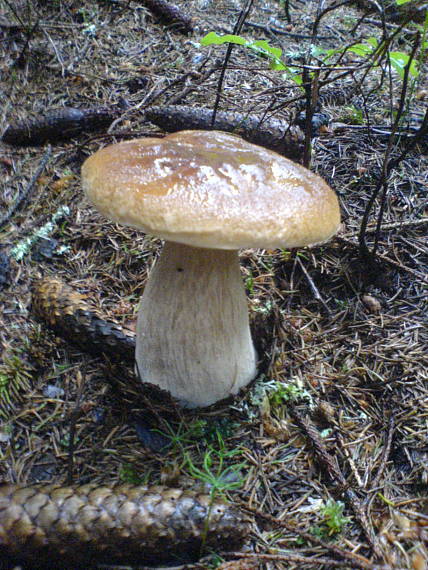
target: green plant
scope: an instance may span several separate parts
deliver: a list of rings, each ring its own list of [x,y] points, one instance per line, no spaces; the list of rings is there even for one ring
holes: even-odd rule
[[[402,80],[404,76],[404,71],[410,60],[410,56],[404,52],[393,51],[389,51],[387,42],[380,42],[374,37],[368,37],[365,42],[357,43],[332,49],[327,49],[316,46],[312,46],[312,55],[318,58],[325,64],[330,64],[332,56],[341,55],[345,52],[351,53],[364,58],[371,56],[374,62],[374,66],[378,66],[382,57],[385,53],[389,59],[391,66],[399,75]],[[418,75],[418,67],[417,62],[412,61],[409,70],[410,74],[415,77]]]
[[[250,295],[253,295],[254,293],[254,278],[250,272],[250,275],[246,278],[245,283],[246,290],[247,290]]]
[[[170,440],[170,446],[172,450],[184,450],[185,445],[194,443],[200,440],[203,436],[208,422],[205,420],[197,419],[187,425],[183,420],[176,429],[168,424],[166,426],[166,431],[154,430]]]
[[[221,417],[219,418],[213,418],[208,422],[204,421],[204,425],[205,424],[202,428],[202,437],[208,445],[217,442],[219,437],[223,439],[232,436],[239,424],[233,421],[227,417]]]
[[[359,108],[358,108],[353,105],[349,105],[343,108],[344,115],[341,118],[344,123],[356,125],[363,125],[364,121],[363,111]]]
[[[219,35],[214,32],[210,32],[199,41],[201,46],[221,45],[225,43],[230,43],[244,47],[248,49],[260,57],[264,59],[268,60],[270,69],[280,71],[284,71],[289,79],[293,80],[298,85],[302,85],[302,78],[300,72],[292,66],[287,66],[281,59],[283,51],[279,48],[273,47],[265,40],[249,40],[239,35],[229,34]]]
[[[12,355],[4,358],[4,363],[0,368],[0,416],[4,418],[8,417],[10,411],[14,404],[14,401],[19,400],[22,392],[30,390],[30,381],[32,377],[30,365],[26,362],[17,354]]]
[[[312,401],[311,396],[304,387],[302,382],[299,379],[294,382],[285,383],[283,382],[276,382],[274,388],[268,392],[268,397],[269,403],[273,408],[280,407],[285,403],[303,399]]]
[[[227,491],[234,490],[240,488],[244,480],[240,472],[246,465],[245,462],[230,465],[226,465],[226,461],[231,459],[241,453],[241,449],[237,448],[232,450],[227,450],[222,437],[218,432],[217,437],[218,449],[215,449],[211,444],[204,454],[201,468],[197,467],[193,461],[189,453],[185,451],[185,467],[190,476],[201,481],[207,485],[210,489],[209,493],[212,501],[219,495],[223,495]]]
[[[349,301],[347,300],[337,299],[337,297],[334,301],[338,309],[343,310],[348,308],[349,306]]]
[[[214,552],[211,556],[211,560],[207,563],[207,569],[212,570],[214,570],[218,568],[224,562],[224,558],[223,558],[219,555],[215,553]]]
[[[409,74],[414,78],[418,77],[420,64],[423,59],[423,52],[427,46],[425,40],[428,24],[428,9],[422,33],[421,51],[419,61],[411,60],[409,55],[404,52],[390,50],[390,39],[381,42],[374,37],[369,37],[365,41],[341,46],[331,49],[322,48],[313,44],[311,48],[311,55],[329,70],[336,64],[332,60],[335,55],[341,57],[345,53],[351,53],[362,58],[372,58],[374,68],[379,66],[382,59],[386,56],[392,68],[397,72],[401,79],[404,78],[406,66],[409,66]],[[285,64],[282,58],[283,53],[280,48],[273,47],[265,40],[249,40],[240,35],[230,34],[219,35],[212,30],[199,41],[200,46],[221,45],[227,43],[241,46],[251,51],[261,58],[268,60],[270,69],[285,72],[286,77],[300,86],[304,83],[301,67]],[[300,53],[288,53],[288,59],[300,59]],[[410,0],[395,0],[404,3]]]
[[[140,475],[135,466],[130,463],[123,463],[120,467],[118,473],[120,480],[126,483],[137,485],[142,485],[147,483],[149,475],[150,475],[150,471],[148,471],[142,476]]]
[[[329,499],[325,505],[320,509],[320,513],[323,518],[320,525],[313,527],[312,532],[317,536],[323,538],[332,536],[342,532],[346,524],[350,522],[350,518],[343,516],[344,504],[340,501],[334,501],[333,499]]]
[[[201,553],[204,548],[209,525],[210,516],[214,500],[219,496],[223,496],[226,491],[236,490],[242,486],[244,478],[240,471],[246,467],[246,462],[237,463],[226,465],[229,460],[241,453],[241,449],[237,448],[232,450],[227,450],[221,435],[217,431],[217,439],[218,449],[215,449],[213,445],[209,445],[208,449],[204,454],[201,468],[196,465],[187,450],[184,456],[184,467],[192,478],[196,479],[204,483],[209,489],[210,503],[203,533],[202,534],[202,540]]]

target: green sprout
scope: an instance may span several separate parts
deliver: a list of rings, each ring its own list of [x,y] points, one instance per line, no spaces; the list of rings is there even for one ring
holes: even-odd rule
[[[217,436],[218,448],[216,450],[211,444],[203,457],[202,467],[200,468],[195,465],[188,452],[185,453],[185,466],[190,476],[201,481],[209,487],[211,500],[214,500],[217,495],[223,496],[226,491],[235,490],[242,486],[244,479],[240,472],[247,465],[243,462],[226,466],[226,461],[241,453],[241,449],[227,450],[222,437],[218,432]]]
[[[307,400],[312,401],[312,398],[308,391],[304,388],[303,383],[298,379],[294,382],[276,382],[273,389],[270,390],[267,395],[268,396],[269,404],[274,408],[283,406],[283,404],[300,400]]]
[[[251,296],[254,295],[254,278],[251,273],[250,276],[247,277],[245,281],[245,287],[248,292]]]
[[[355,107],[355,105],[349,105],[344,108],[344,115],[342,118],[343,122],[350,124],[356,125],[360,125],[364,123],[364,118],[362,109]]]
[[[346,524],[350,522],[350,518],[343,516],[344,507],[344,503],[340,501],[336,501],[330,498],[325,505],[320,509],[320,513],[323,518],[322,523],[312,529],[313,534],[322,538],[331,537],[342,532]]]
[[[31,372],[31,367],[15,353],[12,356],[4,358],[4,364],[0,369],[0,417],[7,419],[10,411],[14,406],[14,401],[20,401],[22,392],[30,391],[30,381],[32,377]]]
[[[182,421],[176,430],[167,423],[167,430],[166,432],[159,430],[154,430],[170,440],[170,447],[174,450],[184,450],[185,445],[194,443],[200,440],[204,435],[208,422],[205,420],[197,419],[187,425]]]
[[[130,463],[123,463],[119,468],[119,472],[118,474],[121,481],[134,485],[142,485],[147,483],[150,474],[150,470],[142,476],[140,475],[135,466]]]

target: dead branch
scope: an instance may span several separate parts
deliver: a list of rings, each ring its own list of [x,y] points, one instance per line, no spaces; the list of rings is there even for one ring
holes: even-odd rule
[[[223,84],[228,63],[235,44],[229,43],[226,52],[218,82],[215,102],[214,103],[211,125],[211,128],[213,128],[216,121],[216,117],[218,110],[222,89]],[[251,10],[254,0],[246,0],[246,3],[239,15],[237,22],[236,22],[233,30],[233,34],[239,34]]]

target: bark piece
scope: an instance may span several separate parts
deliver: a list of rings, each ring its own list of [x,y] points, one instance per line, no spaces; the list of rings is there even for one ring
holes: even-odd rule
[[[70,568],[74,565],[86,563],[86,567],[103,562],[151,564],[188,561],[198,559],[202,548],[235,549],[242,544],[249,531],[248,519],[235,508],[220,500],[211,500],[209,496],[190,490],[175,489],[162,486],[148,487],[144,486],[118,485],[110,487],[91,484],[78,487],[63,487],[52,485],[39,485],[32,487],[22,487],[4,483],[0,488],[0,557],[7,555],[31,561],[32,567]]]
[[[213,129],[222,131],[231,132],[239,135],[247,141],[275,151],[289,158],[298,160],[303,156],[304,140],[304,135],[300,128],[291,126],[286,121],[278,119],[266,119],[253,115],[245,115],[240,113],[218,111]],[[197,108],[182,105],[156,106],[147,109],[144,114],[148,120],[168,132],[173,132],[185,130],[211,129],[213,110],[201,107]]]

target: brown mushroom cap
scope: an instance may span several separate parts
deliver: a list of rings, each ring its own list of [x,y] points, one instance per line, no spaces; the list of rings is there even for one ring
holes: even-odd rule
[[[197,247],[220,249],[298,247],[319,243],[327,240],[337,231],[340,219],[337,196],[321,178],[307,169],[274,152],[247,142],[235,135],[218,131],[202,131],[192,130],[171,134],[162,139],[156,138],[135,139],[104,147],[87,159],[82,168],[83,186],[90,201],[105,216],[119,223],[136,228],[165,239]]]

